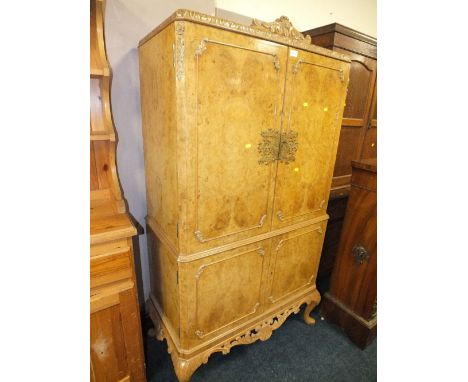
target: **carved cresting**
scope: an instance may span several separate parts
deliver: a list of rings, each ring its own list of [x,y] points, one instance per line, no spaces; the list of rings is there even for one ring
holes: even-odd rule
[[[267,31],[295,40],[300,41],[304,41],[311,44],[312,43],[311,38],[309,35],[304,36],[301,32],[294,28],[290,20],[286,16],[282,16],[273,22],[265,22],[257,19],[253,19],[252,22],[251,27],[260,30]]]

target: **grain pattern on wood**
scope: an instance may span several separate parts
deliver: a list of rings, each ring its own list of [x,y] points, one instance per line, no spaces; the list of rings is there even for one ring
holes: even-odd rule
[[[307,52],[298,51],[297,57],[289,57],[288,64],[284,113],[282,132],[293,131],[297,133],[298,137],[297,151],[295,160],[289,163],[278,163],[275,192],[275,198],[273,224],[274,228],[307,220],[324,214],[327,208],[332,172],[334,166],[343,110],[345,93],[348,80],[348,66],[343,63]]]
[[[90,187],[90,321],[91,381],[144,382],[145,378],[144,361],[133,254],[131,237],[136,235],[136,230],[128,215],[118,179],[116,164],[116,141],[110,106],[111,71],[107,59],[104,40],[104,0],[90,0],[90,7]]]
[[[229,353],[232,346],[268,339],[291,313],[297,313],[302,304],[307,304],[304,322],[314,324],[309,312],[321,301],[316,288],[316,277],[328,216],[326,212],[349,76],[350,64],[347,58],[312,45],[282,17],[272,23],[257,22],[250,27],[181,9],[139,43],[139,55],[147,194],[151,289],[147,310],[154,323],[158,339],[166,338],[178,381],[188,381],[195,370],[215,352]]]
[[[377,169],[376,158],[354,162],[351,190],[335,266],[332,273],[330,289],[324,300],[328,301],[323,305],[322,312],[330,321],[339,324],[360,347],[366,346],[375,335],[377,290],[377,235],[376,231],[377,221]]]
[[[325,47],[334,51],[343,53],[349,56],[351,60],[350,80],[342,124],[330,196],[329,209],[335,209],[339,206],[343,206],[342,202],[336,199],[347,199],[350,191],[351,173],[351,161],[366,158],[377,158],[377,94],[376,90],[377,66],[377,40],[372,37],[337,23],[308,30],[302,33],[311,36],[315,44]],[[324,277],[330,274],[332,269],[340,236],[343,219],[334,218],[330,225],[331,230],[326,235],[319,274]],[[338,214],[344,216],[344,210]],[[332,212],[328,211],[329,216],[333,216]]]

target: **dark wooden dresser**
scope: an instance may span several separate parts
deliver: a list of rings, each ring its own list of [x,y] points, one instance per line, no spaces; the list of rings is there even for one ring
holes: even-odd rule
[[[318,274],[319,279],[331,273],[338,248],[340,235],[347,205],[351,176],[351,161],[366,158],[377,158],[377,93],[376,89],[377,65],[377,42],[375,38],[339,24],[335,23],[303,32],[305,35],[310,35],[314,44],[345,54],[351,58],[350,81],[342,123],[339,143],[327,213],[330,217],[324,242]]]
[[[338,324],[358,347],[364,348],[375,338],[377,329],[377,231],[377,159],[368,159],[352,162],[352,172],[351,189],[345,218],[335,265],[332,273],[330,288],[323,298],[321,313],[328,321]]]

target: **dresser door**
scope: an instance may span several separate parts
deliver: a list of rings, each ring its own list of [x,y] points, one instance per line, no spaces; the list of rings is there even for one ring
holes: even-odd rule
[[[326,220],[319,223],[281,235],[275,237],[271,239],[271,257],[269,271],[269,287],[268,300],[269,304],[274,304],[281,300],[294,297],[296,295],[315,285],[315,280],[319,263],[323,240],[326,227]]]
[[[285,102],[282,126],[282,140],[277,173],[274,206],[273,227],[277,228],[307,220],[324,215],[326,211],[337,147],[349,73],[349,63],[307,52],[290,49],[287,72]]]
[[[189,251],[194,252],[270,231],[276,161],[269,154],[274,151],[275,135],[279,134],[287,53],[286,47],[242,35],[191,23],[185,25],[185,74],[189,157],[188,178],[189,202],[187,232],[189,239]]]
[[[371,111],[368,122],[363,144],[361,155],[361,159],[373,158],[377,158],[377,89],[375,85],[373,94]]]
[[[334,171],[333,188],[337,188],[345,186],[349,186],[351,179],[351,160],[359,160],[362,147],[372,99],[372,95],[376,79],[376,68],[377,64],[376,60],[350,51],[345,49],[335,48],[334,50],[347,55],[351,58],[350,77],[345,108],[342,123],[337,157]]]
[[[146,381],[144,367],[144,358],[139,311],[135,287],[132,280],[127,279],[103,287],[91,289],[90,310],[91,380],[98,381],[130,381],[141,382]]]

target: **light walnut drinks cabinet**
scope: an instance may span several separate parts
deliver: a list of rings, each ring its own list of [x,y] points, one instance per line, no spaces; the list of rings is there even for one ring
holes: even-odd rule
[[[151,292],[146,308],[155,325],[157,338],[166,339],[179,381],[188,381],[195,370],[215,352],[229,353],[232,346],[268,339],[290,314],[298,312],[302,304],[307,304],[304,317],[307,323],[314,324],[309,312],[321,301],[315,281],[328,216],[326,212],[337,148],[349,74],[349,59],[344,55],[315,46],[295,29],[284,15],[271,24],[255,20],[248,26],[186,10],[179,10],[141,41],[139,46],[142,113],[148,212],[147,223],[150,250]]]

